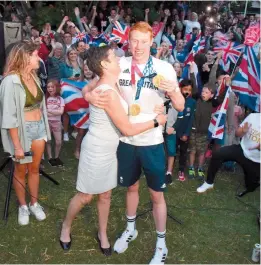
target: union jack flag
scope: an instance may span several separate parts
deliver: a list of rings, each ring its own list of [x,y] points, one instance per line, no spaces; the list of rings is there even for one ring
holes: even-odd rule
[[[249,46],[246,46],[241,63],[239,66],[239,70],[232,81],[232,88],[235,93],[239,95],[239,100],[242,104],[255,111],[260,112],[260,63],[255,53],[253,48]]]
[[[77,128],[87,129],[89,125],[89,103],[84,99],[82,95],[82,91],[83,87],[88,83],[84,82],[79,82],[67,79],[62,79],[61,82],[61,96],[64,100],[65,102],[65,106],[64,111],[69,114],[70,118],[70,123],[71,125],[76,127]]]
[[[225,89],[226,91],[226,92],[224,100],[221,105],[220,105],[215,109],[214,110],[212,114],[210,124],[208,129],[210,138],[215,139],[223,139],[224,135],[224,131],[226,119],[226,115],[228,107],[229,102],[229,98],[231,91],[231,87],[227,87],[225,83],[225,78],[223,78],[223,80],[217,92],[217,96],[224,92]]]
[[[116,41],[117,43],[121,43],[123,44],[128,41],[128,38],[130,27],[117,21],[113,23],[114,24],[111,35],[110,40],[112,41]]]
[[[242,44],[238,45],[238,43],[229,41],[230,42],[222,43],[224,42],[219,42],[216,47],[213,48],[213,51],[218,52],[223,52],[223,54],[222,58],[225,64],[227,64],[228,61],[230,61],[235,64],[236,64],[244,49],[245,45]]]
[[[194,42],[192,49],[188,55],[184,62],[184,66],[185,65],[190,62],[193,62],[194,60],[195,55],[200,52],[200,51],[204,49],[204,47],[200,45],[200,44],[202,40],[201,34],[200,32],[197,36],[195,41]]]
[[[99,47],[100,46],[107,45],[109,43],[108,38],[108,37],[105,33],[101,33],[101,34],[95,37],[93,37],[90,35],[87,36],[89,37],[88,44],[91,46]]]
[[[76,39],[79,40],[77,41],[82,40],[86,38],[86,33],[79,32],[76,36]]]
[[[213,39],[218,41],[219,43],[223,43],[227,44],[225,43],[229,42],[229,39],[227,35],[219,31],[216,31],[214,34]]]

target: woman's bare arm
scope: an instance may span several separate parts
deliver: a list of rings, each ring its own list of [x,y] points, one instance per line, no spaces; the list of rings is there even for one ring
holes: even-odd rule
[[[110,99],[106,107],[105,106],[105,110],[109,116],[112,120],[116,127],[120,130],[123,135],[128,136],[133,136],[148,130],[154,128],[154,121],[152,120],[146,122],[140,123],[135,123],[133,124],[129,122],[128,116],[127,116],[121,103],[119,97],[113,90],[109,90],[108,92]],[[161,114],[156,117],[159,124],[161,125],[165,124],[166,120],[166,116]]]

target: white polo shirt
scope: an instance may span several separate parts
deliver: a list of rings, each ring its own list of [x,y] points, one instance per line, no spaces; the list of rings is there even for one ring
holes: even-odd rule
[[[245,120],[241,123],[240,127],[243,127],[246,122],[251,126],[247,133],[242,137],[241,144],[242,149],[244,153],[245,157],[256,163],[260,163],[260,151],[257,149],[250,150],[250,149],[255,147],[260,144],[260,128],[261,130],[260,123],[260,113],[252,113],[247,116]]]
[[[155,106],[164,103],[166,100],[165,95],[165,91],[158,89],[153,85],[152,80],[145,78],[144,83],[142,87],[139,99],[135,102],[135,98],[137,86],[135,90],[131,87],[131,67],[132,57],[121,57],[120,62],[121,71],[118,82],[119,87],[123,97],[127,101],[129,108],[134,102],[137,103],[141,107],[141,111],[139,115],[135,116],[129,115],[129,119],[131,123],[136,123],[145,122],[153,119],[158,115],[154,111]],[[147,146],[159,144],[163,142],[162,130],[162,126],[149,130],[138,135],[127,137],[121,137],[120,141],[137,146]],[[156,73],[161,75],[165,77],[165,79],[175,81],[178,83],[175,70],[169,63],[160,60],[152,57],[153,63],[153,69]],[[145,65],[137,65],[142,73],[144,71]],[[135,73],[136,84],[140,77]]]

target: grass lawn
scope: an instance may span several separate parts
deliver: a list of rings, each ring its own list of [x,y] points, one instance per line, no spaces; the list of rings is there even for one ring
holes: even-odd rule
[[[1,220],[0,235],[0,263],[10,264],[19,263],[44,263],[48,264],[59,263],[66,264],[71,263],[128,264],[133,263],[137,264],[148,263],[154,251],[156,236],[153,218],[151,212],[137,219],[138,238],[130,244],[129,248],[123,255],[114,254],[108,258],[104,257],[99,250],[95,237],[97,229],[97,214],[95,202],[84,208],[73,223],[72,236],[73,240],[70,252],[64,252],[59,245],[59,235],[61,223],[65,215],[69,201],[76,192],[75,185],[78,161],[73,156],[74,140],[64,144],[61,157],[65,164],[64,169],[52,168],[46,164],[44,170],[61,183],[58,187],[41,176],[40,193],[40,202],[47,214],[47,219],[41,223],[31,217],[29,226],[22,227],[17,224],[17,204],[15,195],[12,191],[8,222],[6,226]],[[191,180],[183,183],[176,181],[170,186],[165,194],[169,213],[184,221],[183,226],[168,218],[166,239],[169,252],[166,264],[242,264],[252,263],[251,256],[254,244],[260,242],[259,231],[256,218],[260,203],[259,197],[260,193],[259,189],[244,196],[241,200],[249,205],[239,202],[234,196],[239,183],[243,181],[242,171],[238,169],[235,173],[220,172],[214,190],[200,195],[195,192],[199,184],[198,180]],[[126,189],[117,188],[113,191],[109,224],[109,236],[112,244],[126,225],[125,216],[125,197]],[[140,192],[140,204],[138,213],[149,208],[149,194],[143,177]],[[7,181],[3,174],[0,174],[0,214],[3,214],[5,196]]]

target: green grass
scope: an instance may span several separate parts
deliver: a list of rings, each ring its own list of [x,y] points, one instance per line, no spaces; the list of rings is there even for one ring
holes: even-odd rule
[[[65,264],[72,263],[76,264],[85,263],[129,264],[133,263],[137,264],[148,263],[153,255],[156,237],[153,218],[150,212],[137,220],[138,238],[130,244],[129,248],[125,253],[120,255],[114,254],[107,259],[100,253],[95,237],[97,229],[97,214],[95,200],[79,214],[73,224],[72,235],[73,240],[71,250],[66,253],[59,246],[59,235],[61,223],[65,215],[69,201],[76,192],[75,187],[78,161],[72,157],[74,145],[72,139],[69,143],[65,143],[62,150],[62,159],[65,163],[65,169],[52,168],[45,164],[45,171],[61,183],[58,187],[41,176],[40,195],[40,203],[44,206],[47,217],[46,221],[40,222],[31,217],[29,226],[22,227],[17,224],[17,205],[14,191],[12,191],[8,223],[1,222],[0,233],[0,263],[44,263],[48,264],[59,263]],[[260,241],[256,217],[259,206],[259,189],[246,195],[242,199],[247,205],[240,202],[235,198],[235,193],[239,183],[243,181],[242,172],[238,169],[236,173],[220,172],[214,190],[200,195],[196,193],[196,189],[199,184],[198,180],[191,180],[184,183],[176,181],[168,189],[165,195],[168,206],[168,212],[183,221],[182,226],[168,218],[166,239],[169,253],[166,263],[171,264],[244,264],[251,263],[251,255],[254,244]],[[125,216],[125,197],[126,189],[117,188],[113,191],[109,224],[109,236],[112,244],[126,225]],[[138,212],[145,210],[149,207],[149,194],[143,177],[140,192],[140,204]],[[0,173],[0,214],[3,214],[5,195],[8,180]]]

